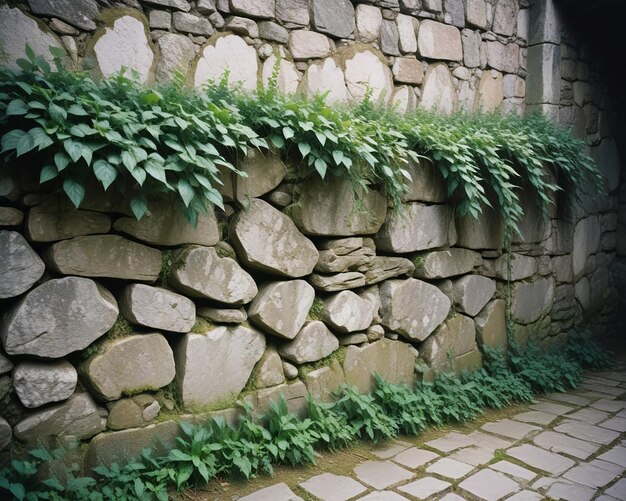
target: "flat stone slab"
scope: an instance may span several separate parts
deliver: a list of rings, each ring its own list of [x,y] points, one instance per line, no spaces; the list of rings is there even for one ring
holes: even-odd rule
[[[563,433],[580,439],[594,442],[600,444],[607,445],[617,439],[621,435],[617,432],[596,426],[574,421],[566,421],[555,428],[555,431]]]
[[[614,417],[610,419],[599,424],[599,426],[615,431],[622,433],[626,432],[626,419],[621,417]]]
[[[474,466],[480,466],[489,462],[494,458],[494,449],[486,448],[475,446],[464,448],[459,450],[450,456],[449,458]]]
[[[551,473],[556,475],[561,474],[570,468],[575,465],[575,461],[555,453],[548,452],[533,445],[525,444],[507,450],[507,454],[512,457],[534,468]]]
[[[601,410],[609,412],[616,412],[620,411],[626,407],[626,402],[621,400],[615,400],[601,399],[591,404],[591,407]]]
[[[591,400],[586,398],[571,394],[567,393],[552,393],[544,396],[548,399],[566,403],[578,406],[586,406],[590,404]]]
[[[389,461],[367,461],[357,466],[354,471],[358,479],[376,489],[384,489],[390,486],[407,480],[413,477],[413,473]]]
[[[313,477],[306,481],[299,484],[299,486],[318,498],[323,501],[344,501],[352,498],[362,493],[367,490],[364,486],[352,478],[344,476],[339,476],[329,473],[324,473]]]
[[[496,501],[519,490],[519,486],[516,482],[502,474],[488,469],[485,469],[478,472],[460,483],[459,487],[486,501]]]
[[[552,431],[545,431],[534,438],[533,442],[537,445],[552,452],[563,453],[582,459],[586,459],[598,450],[600,446],[596,444],[588,442]]]
[[[548,425],[559,417],[553,414],[541,411],[527,411],[513,416],[513,419],[521,422],[537,424],[542,425]]]
[[[566,415],[567,418],[576,420],[581,421],[588,424],[597,424],[605,420],[609,417],[608,413],[591,408],[584,408],[575,412]]]
[[[539,402],[541,403],[530,405],[529,409],[546,412],[557,415],[563,415],[575,410],[571,407],[565,406],[564,405],[547,402]]]
[[[467,435],[473,444],[479,447],[490,449],[494,451],[497,449],[504,449],[509,447],[514,444],[512,441],[495,436],[488,433],[485,433],[479,430],[476,430],[471,433]]]
[[[597,460],[590,463],[581,464],[566,472],[563,477],[585,486],[593,488],[600,488],[605,486],[621,475],[624,470],[621,466]]]
[[[420,449],[413,447],[402,452],[394,457],[393,461],[397,462],[409,468],[414,469],[432,461],[439,457],[436,453],[426,450]]]
[[[443,458],[429,466],[425,471],[429,473],[434,473],[444,477],[450,478],[455,480],[463,477],[469,473],[474,467],[465,463],[449,458]]]
[[[564,481],[556,481],[550,485],[550,487],[546,490],[546,494],[551,499],[564,499],[570,501],[590,501],[595,493],[595,489],[594,489],[570,482]]]
[[[239,501],[302,501],[301,497],[295,495],[285,483],[281,483],[262,489],[240,499]]]
[[[605,492],[606,495],[612,496],[617,499],[621,499],[626,491],[626,478],[621,479],[608,489]]]
[[[508,461],[502,460],[495,463],[490,466],[491,470],[492,469],[508,475],[525,481],[529,481],[535,478],[538,475],[532,471],[515,464]]]
[[[508,437],[520,440],[527,436],[530,433],[534,431],[541,431],[541,428],[536,426],[507,419],[502,419],[502,420],[486,424],[481,427],[482,430],[499,435]]]
[[[432,477],[425,477],[398,488],[398,490],[405,492],[419,499],[428,499],[435,494],[449,487],[452,484]]]
[[[542,501],[544,498],[544,496],[535,492],[528,490],[523,490],[506,499],[509,501]]]
[[[442,437],[425,443],[429,447],[433,448],[445,453],[448,453],[460,448],[469,446],[473,444],[472,440],[466,436],[455,432],[452,432]]]
[[[388,491],[377,491],[372,493],[371,493],[366,496],[358,499],[360,501],[408,501],[408,499],[394,492]]]
[[[620,446],[616,446],[598,457],[597,459],[604,461],[613,463],[621,466],[626,468],[626,447]]]
[[[370,452],[374,455],[381,459],[389,459],[406,450],[411,446],[411,444],[402,442],[394,442],[384,447],[376,449]]]

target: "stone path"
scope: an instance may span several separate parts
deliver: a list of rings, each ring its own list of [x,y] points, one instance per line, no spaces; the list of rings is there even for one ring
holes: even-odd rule
[[[353,468],[350,476],[333,474],[332,470],[317,474],[303,481],[280,482],[238,499],[243,501],[284,501],[301,500],[344,501],[355,499],[366,501],[396,501],[429,499],[446,501],[475,500],[495,501],[499,500],[530,501],[545,499],[564,499],[570,501],[585,501],[593,499],[604,501],[626,500],[626,363],[613,371],[588,373],[577,390],[566,393],[545,395],[508,418],[464,427],[462,432],[443,432],[436,438],[423,442],[418,435],[412,442],[393,441],[370,451],[370,456]],[[237,499],[233,494],[216,499]]]

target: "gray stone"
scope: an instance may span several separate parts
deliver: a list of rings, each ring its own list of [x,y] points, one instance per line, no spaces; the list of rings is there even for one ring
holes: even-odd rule
[[[358,292],[359,297],[368,302],[371,312],[373,319],[373,323],[379,324],[381,320],[379,313],[381,303],[379,291],[379,287],[376,285],[374,285],[363,289]]]
[[[197,315],[216,323],[237,324],[245,322],[248,317],[246,310],[243,308],[234,309],[228,308],[215,308],[203,306],[197,308]]]
[[[13,373],[13,386],[22,404],[28,408],[36,408],[48,403],[66,400],[73,394],[77,383],[77,372],[71,364],[64,360],[52,362],[34,362],[28,361],[19,363]]]
[[[339,344],[342,346],[356,345],[360,345],[368,342],[368,335],[362,332],[360,333],[356,333],[339,337]]]
[[[256,388],[264,388],[279,385],[285,382],[285,376],[282,361],[275,347],[271,346],[267,346],[264,355],[257,364],[255,368],[255,373],[256,375],[254,381]]]
[[[361,194],[359,201],[355,200],[352,188],[348,180],[333,179],[331,184],[315,177],[307,182],[307,187],[295,204],[287,208],[287,212],[302,232],[309,235],[324,236],[339,236],[368,235],[375,234],[380,228],[384,222],[387,209],[386,198],[374,190]]]
[[[396,455],[393,459],[394,461],[412,469],[415,469],[429,462],[438,457],[436,453],[428,450],[412,447]]]
[[[442,0],[423,0],[422,4],[424,9],[431,12],[439,13],[443,11],[443,5]]]
[[[209,209],[207,213],[199,214],[196,228],[189,223],[180,209],[173,204],[160,202],[152,204],[144,216],[138,221],[133,217],[122,217],[115,221],[114,229],[148,243],[161,246],[177,246],[185,244],[195,244],[209,246],[215,245],[219,240],[219,231],[216,219],[212,209]]]
[[[493,113],[499,109],[503,100],[503,89],[502,74],[494,70],[490,71],[484,71],[480,80],[475,98],[474,109],[477,111],[484,113]]]
[[[414,53],[417,51],[417,41],[416,36],[415,21],[413,17],[402,14],[398,14],[396,21],[399,38],[399,46],[400,50],[403,54]]]
[[[463,0],[445,0],[444,5],[445,3],[446,22],[447,22],[457,27],[462,28],[465,26],[465,10]]]
[[[259,490],[247,496],[240,498],[240,501],[304,501],[300,497],[295,495],[291,490],[286,483],[280,483]]]
[[[284,22],[297,24],[305,26],[309,24],[309,17],[308,0],[276,0],[276,18]]]
[[[414,270],[414,265],[409,259],[398,257],[375,256],[369,264],[363,266],[360,270],[365,271],[365,279],[366,285],[370,285],[375,284],[387,279],[397,277],[411,277]]]
[[[248,36],[254,38],[259,38],[259,28],[256,22],[250,19],[245,18],[237,16],[232,16],[227,18],[225,22],[224,29],[230,31],[239,35]]]
[[[507,36],[513,35],[515,31],[517,22],[518,6],[518,2],[515,0],[498,0],[495,6],[493,18],[493,24],[492,28],[495,33]]]
[[[574,461],[561,455],[549,452],[529,444],[524,444],[519,446],[514,447],[507,450],[507,454],[512,457],[532,467],[555,475],[559,475],[566,471],[570,468],[575,465]]]
[[[296,60],[303,60],[327,57],[331,51],[330,40],[324,35],[312,31],[304,30],[297,30],[291,32],[289,36],[288,47],[292,57]]]
[[[546,43],[531,46],[528,48],[527,63],[526,96],[527,104],[539,104],[543,103],[554,104],[559,103],[560,99],[561,77],[560,79],[561,58],[560,41],[558,44]]]
[[[46,358],[58,358],[85,348],[111,328],[117,318],[118,310],[117,304],[111,293],[92,280],[75,277],[67,277],[60,279],[53,279],[35,288],[7,313],[0,328],[0,333],[5,351],[11,355],[33,355]]]
[[[418,49],[421,56],[430,59],[442,60],[461,61],[463,56],[460,32],[458,28],[427,19],[421,22],[418,34]]]
[[[316,31],[328,34],[337,38],[347,38],[353,33],[355,26],[355,10],[352,4],[349,0],[312,0],[310,9],[312,18],[312,23]]]
[[[380,44],[381,50],[384,54],[395,56],[400,56],[399,41],[399,36],[397,24],[391,20],[383,19],[381,26]]]
[[[322,320],[331,328],[336,332],[343,334],[365,330],[371,325],[373,318],[373,314],[371,303],[350,291],[343,291],[330,296],[323,301]]]
[[[412,57],[398,57],[394,62],[392,70],[395,82],[413,84],[421,84],[423,80],[424,75],[421,62]],[[412,178],[413,182],[417,182],[416,178]]]
[[[266,347],[265,337],[257,330],[245,326],[229,327],[220,326],[202,333],[190,333],[185,335],[175,349],[177,374],[176,379],[184,406],[189,409],[195,406],[210,405],[219,405],[224,407],[240,393],[251,375],[253,367],[262,357]]]
[[[441,325],[430,335],[426,339],[419,347],[420,356],[432,366],[436,367],[446,363],[449,357],[455,358],[470,352],[476,349],[475,332],[474,322],[466,316],[457,314],[447,320]]]
[[[530,5],[530,17],[532,20],[528,40],[530,45],[541,44],[545,42],[556,44],[561,44],[561,17],[557,6],[557,2],[553,0],[547,0],[540,2],[532,2]]]
[[[246,91],[252,91],[256,89],[258,82],[258,58],[254,47],[250,46],[240,37],[236,35],[227,35],[218,38],[211,42],[201,52],[195,68],[194,79],[194,86],[199,87],[209,81],[219,81],[223,76],[227,70],[229,83],[241,85]]]
[[[455,248],[445,250],[428,252],[419,255],[414,261],[418,263],[413,274],[415,278],[430,279],[440,279],[471,272],[475,266],[481,265],[482,259],[479,253],[465,249]]]
[[[292,380],[298,377],[298,368],[290,363],[283,360],[282,363],[283,370],[287,379]]]
[[[347,88],[348,97],[351,102],[361,102],[368,96],[375,103],[383,105],[388,104],[391,100],[393,92],[393,80],[392,73],[384,60],[380,55],[369,50],[361,50],[345,61],[345,80]]]
[[[259,23],[258,28],[259,32],[259,36],[267,40],[275,41],[282,44],[287,44],[289,36],[289,31],[284,28],[276,23],[269,21],[264,21]]]
[[[12,430],[10,425],[5,419],[0,416],[0,451],[6,448],[10,443],[12,439]]]
[[[426,71],[424,83],[420,102],[418,108],[435,111],[445,114],[450,114],[456,109],[457,101],[457,96],[452,76],[446,64],[440,63],[436,63],[430,65]]]
[[[473,31],[465,28],[462,32],[462,39],[464,58],[464,65],[468,68],[478,68],[481,64],[481,50],[482,39],[479,31]]]
[[[521,440],[528,436],[530,433],[538,431],[542,429],[536,426],[507,419],[502,419],[497,421],[487,423],[480,428],[483,430],[495,434],[518,440]]]
[[[471,465],[467,464],[452,458],[443,458],[435,462],[426,468],[426,473],[434,473],[443,477],[454,479],[458,479],[465,476],[465,475],[475,468]]]
[[[512,291],[511,312],[513,320],[518,323],[527,324],[534,322],[551,309],[554,298],[555,286],[553,278],[541,278],[529,283],[516,283],[513,287]]]
[[[152,10],[149,14],[149,25],[151,29],[162,29],[167,31],[171,30],[172,22],[172,14],[166,11]],[[162,51],[161,53],[162,57],[163,55]]]
[[[478,28],[485,29],[487,26],[486,5],[485,0],[467,0],[466,13],[467,23]]]
[[[154,60],[154,54],[147,36],[147,20],[129,15],[124,15],[117,18],[101,30],[101,35],[96,40],[93,46],[93,51],[101,74],[105,77],[117,74],[123,70],[129,77],[132,69],[139,74],[138,80],[143,83],[149,80]]]
[[[306,323],[293,340],[282,345],[279,349],[279,354],[283,357],[297,364],[317,361],[328,356],[338,349],[339,345],[338,340],[322,322],[318,321],[312,321]]]
[[[382,323],[385,327],[410,339],[422,341],[441,324],[447,316],[451,305],[450,300],[437,287],[416,279],[408,279],[406,280],[389,280],[381,284],[380,289]]]
[[[309,279],[314,288],[321,291],[330,292],[345,290],[365,286],[366,282],[365,275],[359,272],[345,272],[331,275],[312,274]]]
[[[593,442],[598,444],[607,445],[614,441],[620,436],[619,432],[585,423],[572,420],[568,420],[561,422],[556,428],[555,426],[554,431],[567,434],[578,439]]]
[[[274,18],[276,0],[229,0],[229,7],[233,12],[242,14],[247,16],[261,18]]]
[[[597,451],[600,447],[599,445],[548,430],[534,437],[533,441],[537,446],[555,453],[563,453],[581,459],[586,459]]]
[[[27,417],[15,425],[13,432],[16,438],[27,443],[33,443],[59,437],[70,436],[80,440],[89,438],[104,430],[106,421],[100,415],[95,403],[87,393],[77,393],[70,397],[66,402],[49,407]]]
[[[441,284],[440,288],[450,299],[457,307],[459,311],[466,313],[471,316],[477,315],[484,306],[489,302],[496,290],[496,285],[494,280],[478,275],[467,275],[461,278],[448,281]]]
[[[175,371],[173,353],[165,338],[160,334],[156,333],[131,335],[110,342],[103,347],[100,353],[86,360],[80,367],[80,371],[86,383],[98,398],[108,401],[119,399],[122,395],[135,393],[139,390],[156,390],[165,386],[174,379]]]
[[[2,280],[0,280],[0,298],[8,298],[17,296],[29,290],[43,275],[45,267],[43,262],[20,233],[11,231],[0,231],[0,255],[3,257],[0,261],[0,276],[2,276]]]
[[[145,4],[146,3],[157,5],[187,12],[191,9],[191,5],[188,1],[184,0],[144,0]]]
[[[452,245],[456,242],[456,231],[454,225],[453,211],[450,206],[442,205],[434,205],[430,206],[417,203],[411,203],[403,206],[403,210],[388,213],[387,218],[376,237],[376,244],[378,248],[384,251],[396,253],[405,253]]]
[[[34,15],[46,17],[57,17],[81,29],[91,31],[96,29],[95,19],[98,15],[98,4],[93,0],[28,0],[29,6]]]
[[[196,55],[194,43],[185,35],[167,33],[158,39],[157,44],[159,48],[160,56],[157,66],[155,77],[158,82],[170,82],[178,70],[187,77],[191,64]],[[171,212],[170,217],[174,217],[179,210]],[[151,206],[150,211],[152,214],[156,208]],[[177,225],[172,224],[171,229],[175,229]],[[140,220],[143,221],[146,216]]]
[[[26,234],[31,241],[38,242],[51,242],[84,235],[107,233],[111,227],[111,220],[107,215],[95,212],[76,209],[64,200],[58,198],[54,198],[30,209],[26,222]]]
[[[274,151],[262,152],[249,147],[246,154],[238,166],[239,170],[245,172],[248,177],[244,178],[228,169],[222,169],[222,179],[224,184],[217,189],[227,200],[236,200],[246,204],[253,198],[260,197],[271,191],[279,185],[286,176],[286,168],[281,159],[280,154]],[[273,55],[268,60],[276,61]],[[282,69],[284,60],[281,60]]]
[[[329,473],[322,473],[311,478],[306,481],[299,484],[300,487],[317,498],[327,500],[343,500],[350,499],[366,491],[366,487],[349,477],[345,476],[339,476]]]
[[[314,289],[306,282],[302,280],[290,280],[292,281],[271,282],[261,287],[256,297],[250,305],[248,312],[250,320],[261,329],[271,334],[288,339],[293,339],[298,333],[304,324],[315,297]]]
[[[446,197],[446,184],[440,171],[430,160],[420,159],[419,163],[411,161],[405,168],[410,175],[412,179],[408,186],[407,192],[403,196],[402,201],[407,202],[418,201],[439,203],[445,201]],[[398,61],[404,61],[408,58],[398,58],[394,64],[394,68]]]
[[[46,253],[46,258],[53,270],[66,275],[73,275],[89,277],[103,277],[153,282],[158,278],[162,264],[160,251],[134,242],[117,235],[92,235],[76,237],[56,243],[50,247]]]
[[[309,96],[314,96],[320,94],[326,94],[326,103],[345,102],[348,97],[343,70],[339,67],[333,58],[327,58],[320,62],[309,65],[303,78],[302,85]]]
[[[581,220],[576,224],[574,232],[574,241],[572,255],[572,270],[574,279],[579,278],[583,273],[589,256],[597,252],[600,244],[601,230],[600,219],[596,216],[590,216]]]
[[[502,348],[506,349],[507,345],[507,335],[505,317],[505,301],[500,299],[496,299],[489,302],[474,319],[476,327],[476,335],[477,339],[482,346],[487,346],[495,349]]]
[[[356,7],[356,32],[358,40],[366,43],[370,43],[378,41],[380,35],[382,24],[382,14],[379,8],[371,5],[363,4],[358,4]]]
[[[329,365],[320,368],[307,373],[305,378],[305,382],[307,390],[317,401],[328,402],[336,400],[337,396],[345,382],[345,378],[343,370],[339,361],[335,359],[331,361]]]
[[[50,21],[50,26],[53,31],[62,35],[73,35],[71,36],[79,35],[80,31],[75,28],[64,22],[59,19],[53,17]]]
[[[504,227],[500,215],[495,210],[485,207],[477,220],[468,215],[457,218],[456,226],[458,235],[457,246],[473,249],[498,249],[502,248]]]
[[[239,305],[249,303],[256,295],[258,291],[256,284],[250,275],[240,267],[236,261],[228,257],[221,257],[213,247],[188,246],[173,256],[172,270],[169,276],[169,282],[173,287],[190,296],[214,300],[226,304]]]
[[[320,246],[319,257],[318,262],[315,267],[315,271],[322,273],[339,273],[347,271],[354,271],[362,266],[370,263],[375,256],[376,249],[373,240],[369,238],[355,237],[327,241]]]
[[[519,46],[513,43],[510,43],[506,45],[496,41],[487,41],[485,44],[485,49],[487,57],[487,61],[488,65],[497,70],[516,73],[519,68]]]
[[[11,207],[0,207],[0,226],[17,226],[21,225],[24,220],[24,214],[21,210]]]
[[[215,0],[196,0],[196,8],[200,14],[207,15],[212,14],[216,12],[216,7]]]
[[[489,469],[484,469],[469,477],[459,484],[459,487],[477,496],[481,499],[488,501],[495,501],[513,493],[521,488],[518,483],[502,474]]]
[[[398,488],[399,490],[419,499],[431,499],[435,494],[448,488],[452,484],[432,477],[427,476]]]
[[[291,219],[264,201],[259,199],[250,200],[249,209],[239,212],[232,223],[231,236],[239,257],[247,266],[266,272],[282,276],[296,278],[310,274],[318,260],[319,254],[312,242],[298,231]]]
[[[510,278],[508,269],[509,265],[507,254],[505,254],[495,260],[494,267],[496,277],[501,280],[508,280],[509,278],[513,281],[522,280],[530,277],[537,273],[537,260],[532,257],[517,253],[510,253]]]
[[[10,360],[0,353],[0,375],[9,372],[13,369],[14,365],[13,364]]]
[[[121,313],[132,323],[156,329],[177,332],[189,332],[195,323],[195,304],[189,299],[166,289],[140,284],[131,284],[124,289],[121,296],[119,305]]]
[[[209,36],[214,32],[213,28],[209,20],[203,17],[196,16],[196,15],[184,12],[173,12],[173,24],[175,29],[181,32],[195,34],[193,35]]]
[[[288,412],[296,415],[302,419],[305,417],[307,410],[307,392],[306,387],[302,381],[295,381],[295,382],[276,386],[269,388],[261,389],[245,397],[245,401],[249,402],[257,414],[266,414],[268,411],[272,402],[277,403],[282,396],[285,399]]]
[[[18,59],[26,57],[25,48],[27,43],[36,55],[42,56],[47,62],[52,62],[52,56],[49,51],[50,46],[64,50],[60,41],[52,32],[44,27],[43,22],[40,26],[34,19],[26,15],[19,8],[12,8],[4,3],[0,8],[0,32],[2,36],[0,40],[0,65],[15,69],[19,68],[16,63]]]
[[[120,430],[144,426],[154,419],[160,410],[160,405],[154,398],[148,395],[140,395],[130,398],[125,398],[109,404],[109,413],[107,419],[107,428],[114,430]]]
[[[354,468],[354,472],[357,478],[362,482],[369,485],[375,489],[380,490],[384,489],[390,486],[407,480],[413,477],[413,473],[397,465],[390,461],[365,461]]]

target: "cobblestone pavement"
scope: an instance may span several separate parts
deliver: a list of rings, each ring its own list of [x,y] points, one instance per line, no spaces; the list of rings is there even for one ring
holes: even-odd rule
[[[363,461],[353,468],[349,476],[326,471],[307,478],[275,483],[239,499],[241,501],[281,501],[302,500],[342,501],[355,499],[366,501],[394,501],[430,499],[443,501],[476,500],[494,501],[504,499],[515,501],[531,501],[545,499],[564,499],[570,501],[584,501],[594,499],[605,501],[626,500],[626,363],[612,371],[588,373],[578,390],[542,396],[509,418],[464,427],[463,432],[449,431],[424,443],[418,436],[412,442],[394,441],[370,451],[371,458]]]

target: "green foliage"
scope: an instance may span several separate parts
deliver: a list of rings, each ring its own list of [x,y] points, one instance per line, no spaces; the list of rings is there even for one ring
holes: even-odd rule
[[[307,403],[308,415],[312,422],[311,428],[316,434],[318,438],[318,444],[322,444],[331,451],[335,451],[344,447],[356,439],[353,429],[348,424],[347,417],[342,413],[335,410],[333,404],[327,404],[315,401],[310,393],[307,397]]]
[[[568,333],[568,342],[565,348],[566,355],[573,360],[580,364],[583,369],[604,369],[612,367],[613,363],[613,354],[604,348],[597,339],[593,338],[590,330],[577,327]]]
[[[315,463],[315,454],[312,446],[317,442],[318,437],[312,427],[312,422],[310,418],[301,419],[289,412],[285,398],[281,395],[279,402],[271,402],[267,417],[269,421],[269,428],[272,438],[272,442],[268,447],[278,462],[291,464],[293,466],[309,463]]]
[[[104,188],[132,194],[131,207],[136,217],[141,218],[152,195],[173,192],[191,222],[210,204],[223,205],[218,189],[224,173],[246,174],[236,169],[237,159],[251,148],[267,149],[269,143],[295,163],[299,177],[348,178],[357,197],[369,189],[381,189],[397,207],[411,177],[406,165],[423,157],[431,160],[447,180],[448,192],[459,213],[477,217],[485,205],[499,205],[510,234],[523,213],[518,199],[519,185],[531,184],[545,213],[555,190],[586,187],[593,193],[603,190],[601,176],[590,159],[583,154],[584,144],[541,116],[517,117],[453,115],[443,116],[422,112],[403,115],[377,107],[368,99],[355,106],[327,105],[323,96],[284,95],[277,90],[276,73],[268,86],[250,94],[227,86],[227,77],[198,91],[184,88],[180,81],[149,89],[122,75],[95,82],[85,73],[65,71],[57,58],[54,69],[29,49],[28,59],[19,61],[20,74],[8,69],[0,70],[0,156],[14,165],[23,158],[40,167],[39,182],[55,184],[78,207],[85,196],[89,180],[96,180]]]
[[[376,389],[374,391],[374,397],[386,415],[392,417],[397,424],[400,432],[407,434],[418,434],[429,425],[427,410],[429,406],[424,406],[423,395],[413,391],[406,385],[398,385],[387,382],[377,374],[375,374]]]

